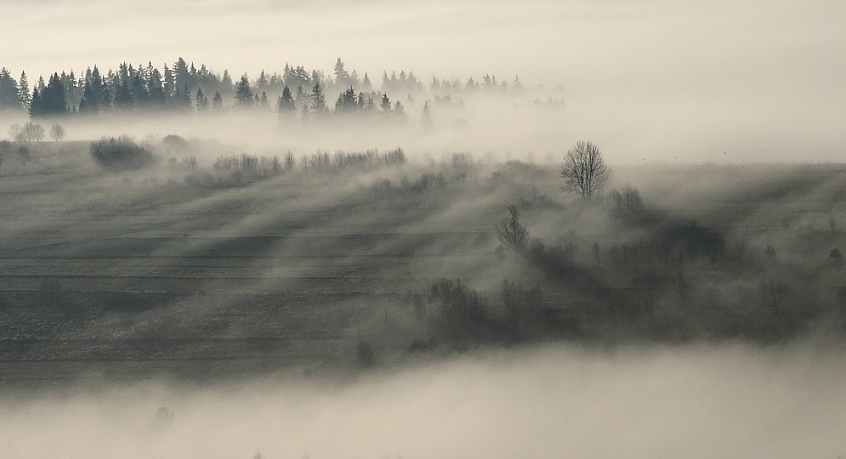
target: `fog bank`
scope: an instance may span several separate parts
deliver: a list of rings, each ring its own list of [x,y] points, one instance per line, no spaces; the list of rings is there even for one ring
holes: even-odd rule
[[[846,397],[842,390],[846,381],[846,354],[795,347],[764,350],[736,345],[589,351],[560,346],[459,358],[445,363],[431,363],[400,371],[374,372],[351,382],[332,382],[327,378],[282,377],[230,386],[180,388],[164,384],[36,395],[23,400],[6,395],[0,407],[0,456],[26,459],[42,457],[135,458],[252,458],[259,450],[263,458],[380,458],[384,457],[423,458],[610,457],[653,458],[700,457],[833,458],[846,452],[841,432],[846,431]],[[151,429],[152,417],[161,405],[173,412],[173,424],[165,430]]]
[[[846,99],[842,74],[846,73],[844,3],[836,0],[715,2],[670,2],[650,0],[619,2],[534,1],[516,3],[467,0],[452,2],[319,1],[272,4],[263,1],[155,2],[127,6],[118,12],[100,0],[27,2],[0,0],[0,41],[17,44],[5,48],[0,60],[16,77],[25,69],[33,84],[39,76],[74,69],[78,76],[95,63],[103,70],[123,63],[169,65],[179,56],[220,73],[227,68],[236,78],[245,72],[254,80],[261,70],[280,72],[286,63],[329,72],[338,56],[361,77],[367,71],[377,86],[383,71],[413,71],[427,86],[433,75],[443,79],[478,80],[487,73],[509,82],[518,74],[530,90],[543,83],[549,89],[562,85],[554,97],[567,102],[567,112],[552,115],[546,133],[563,133],[562,152],[577,139],[591,139],[625,164],[648,161],[740,163],[784,161],[840,161],[846,142],[846,126],[842,112]],[[502,124],[484,126],[487,132],[502,133]],[[534,131],[516,131],[530,138]]]

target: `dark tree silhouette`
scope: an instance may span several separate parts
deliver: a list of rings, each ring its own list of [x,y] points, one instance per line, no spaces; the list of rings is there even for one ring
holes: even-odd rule
[[[496,229],[499,240],[508,247],[518,252],[523,250],[527,245],[529,237],[528,230],[519,222],[519,210],[513,205],[508,207],[509,216],[504,218],[496,225]]]
[[[59,124],[55,124],[51,126],[49,133],[50,137],[55,141],[58,142],[65,137],[65,131],[63,127]]]
[[[336,113],[340,114],[353,113],[358,109],[358,100],[355,91],[351,85],[350,87],[339,95],[335,105]]]
[[[209,101],[203,92],[202,88],[198,88],[196,93],[195,98],[196,109],[198,113],[203,113],[208,111],[209,107]]]
[[[19,99],[19,88],[17,83],[7,68],[0,68],[0,111],[19,111],[21,108],[21,102]]]
[[[290,90],[286,84],[283,89],[282,93],[279,97],[277,101],[277,113],[282,117],[292,117],[296,112],[296,105]]]
[[[345,69],[342,60],[338,58],[334,67],[335,85],[338,86],[345,87],[351,85],[350,75]]]
[[[255,103],[254,99],[254,95],[251,89],[248,77],[245,73],[236,85],[235,88],[235,94],[236,106],[240,108],[254,107]]]
[[[311,108],[315,116],[321,116],[325,115],[328,111],[325,100],[325,95],[319,83],[315,83],[312,89],[311,100]]]
[[[421,123],[424,128],[428,130],[433,127],[433,123],[431,117],[431,113],[428,101],[425,101],[423,107],[421,117]]]
[[[21,105],[24,109],[24,110],[28,110],[29,108],[31,93],[29,89],[28,79],[25,71],[22,71],[18,84],[19,84],[19,98]]]
[[[117,85],[113,103],[114,107],[117,111],[128,112],[133,111],[134,103],[130,88],[128,79],[124,79]]]
[[[265,111],[268,110],[269,106],[269,100],[267,96],[266,91],[262,91],[261,96],[262,97],[257,96],[258,100],[257,105],[258,108]]]
[[[216,91],[213,97],[211,106],[213,111],[217,112],[221,112],[223,109],[223,104],[222,97],[219,91]]]
[[[609,180],[610,172],[603,159],[602,154],[596,145],[589,141],[587,142],[579,141],[573,148],[568,151],[560,168],[560,175],[565,181],[565,188],[579,195],[583,200],[591,200],[594,196]]]
[[[39,88],[35,88],[30,106],[30,115],[32,118],[45,117],[52,117],[64,115],[68,113],[68,108],[65,99],[65,90],[58,73],[54,73],[50,78],[48,84],[39,91]]]
[[[380,107],[382,108],[382,112],[386,114],[390,114],[392,110],[392,105],[390,100],[386,93],[383,93],[381,100]]]

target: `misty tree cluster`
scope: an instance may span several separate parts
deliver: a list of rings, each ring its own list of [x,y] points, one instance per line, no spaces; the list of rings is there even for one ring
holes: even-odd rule
[[[136,66],[123,62],[114,70],[110,69],[104,73],[95,65],[78,76],[74,71],[49,74],[46,82],[42,76],[31,87],[25,71],[16,79],[6,67],[0,68],[0,112],[25,112],[33,119],[81,116],[95,117],[116,114],[194,113],[199,114],[249,110],[261,113],[277,113],[283,122],[298,118],[305,123],[332,115],[341,117],[377,115],[379,119],[401,124],[406,120],[409,107],[418,109],[423,126],[431,125],[431,107],[429,99],[417,108],[415,97],[432,97],[436,105],[463,105],[462,95],[480,91],[517,94],[523,93],[524,87],[517,76],[512,82],[498,81],[495,76],[485,75],[480,82],[470,78],[466,81],[433,78],[428,88],[411,72],[383,72],[381,86],[377,89],[367,73],[359,75],[356,70],[348,71],[339,57],[331,74],[286,64],[282,73],[267,74],[264,70],[252,81],[246,74],[235,78],[226,69],[219,75],[202,64],[199,68],[180,57],[171,65],[165,64],[161,70],[150,63]]]

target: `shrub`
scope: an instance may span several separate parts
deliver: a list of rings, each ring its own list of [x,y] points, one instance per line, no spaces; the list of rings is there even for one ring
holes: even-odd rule
[[[487,306],[485,300],[479,292],[462,284],[460,280],[453,281],[449,279],[440,279],[430,287],[429,296],[429,301],[439,305],[440,312],[446,317],[458,318],[474,322],[478,322],[484,319]]]
[[[534,289],[524,289],[520,283],[516,282],[511,282],[506,279],[501,283],[500,293],[500,297],[507,312],[509,319],[513,321],[532,320],[539,318],[544,307],[543,296],[539,287]]]
[[[177,152],[189,150],[190,146],[188,141],[182,137],[177,135],[172,134],[165,136],[162,140],[162,144],[168,151],[172,151]]]
[[[152,164],[155,161],[150,149],[145,146],[137,144],[128,137],[124,136],[119,138],[105,138],[91,143],[91,154],[100,166],[112,170],[137,170]]]
[[[625,188],[611,191],[609,195],[613,209],[619,213],[633,214],[641,211],[643,207],[643,203],[639,193],[636,189],[626,186]]]

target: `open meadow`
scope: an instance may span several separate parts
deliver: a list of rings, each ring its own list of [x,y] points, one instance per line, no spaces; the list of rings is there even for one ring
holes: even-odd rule
[[[846,167],[837,164],[661,166],[612,167],[611,183],[601,198],[587,203],[564,190],[558,164],[487,160],[465,153],[422,154],[398,149],[389,151],[252,154],[221,143],[170,137],[142,143],[152,155],[149,164],[126,171],[97,163],[90,142],[4,143],[0,179],[0,316],[4,325],[0,358],[4,387],[89,381],[137,381],[160,377],[216,379],[294,369],[317,371],[391,365],[487,347],[506,347],[559,340],[592,346],[737,340],[764,344],[813,339],[840,342],[846,310],[846,283],[840,250],[846,250]],[[522,243],[502,239],[501,225],[511,206],[526,233]]]

